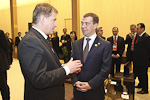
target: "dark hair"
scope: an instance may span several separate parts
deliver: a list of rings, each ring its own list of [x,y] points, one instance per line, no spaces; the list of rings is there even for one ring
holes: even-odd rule
[[[138,23],[140,24],[136,24],[138,25],[136,26],[141,25],[140,28],[142,29],[143,27],[145,31],[145,27],[144,23]]]
[[[54,7],[47,3],[39,3],[41,4],[37,4],[33,12],[33,19],[32,23],[35,24],[37,24],[39,20],[41,15],[45,15],[43,16],[47,17],[51,16],[52,11],[56,12],[54,13],[58,13],[58,12]]]
[[[74,34],[73,33],[75,34],[75,40],[77,40],[77,36],[75,31],[71,31],[70,34]]]
[[[67,31],[67,28],[64,28],[63,31],[66,29]]]
[[[93,24],[97,23],[98,25],[99,21],[99,18],[96,14],[92,13],[88,13],[84,15],[84,19],[86,17],[92,17],[93,19]]]
[[[5,34],[6,36],[6,34],[10,35],[7,31]]]
[[[20,33],[22,32],[18,32],[18,36],[19,34]]]

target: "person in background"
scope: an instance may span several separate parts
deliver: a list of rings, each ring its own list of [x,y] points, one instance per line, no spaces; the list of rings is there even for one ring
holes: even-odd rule
[[[89,13],[85,14],[81,22],[82,24],[81,26],[82,32],[84,36],[83,38],[74,42],[72,56],[74,60],[81,60],[81,61],[83,65],[81,72],[80,72],[76,74],[75,73],[71,75],[72,83],[74,87],[73,93],[74,95],[74,99],[77,100],[104,100],[104,81],[108,76],[110,70],[111,64],[111,44],[103,39],[99,38],[96,34],[95,29],[97,28],[99,20],[99,18],[96,14],[92,13]]]
[[[73,45],[76,40],[77,40],[77,36],[75,31],[71,31],[70,34],[70,38],[71,38],[69,42],[69,55],[70,57],[73,49]]]
[[[16,37],[15,38],[15,47],[18,47],[19,44],[22,39],[21,34],[21,32],[18,32],[18,36]]]
[[[12,64],[13,60],[13,56],[12,58],[13,52],[13,46],[14,42],[13,44],[13,39],[9,38],[10,34],[7,32],[5,35],[6,38],[9,44],[9,48],[10,48],[9,52],[10,58],[10,64]]]
[[[57,30],[56,33],[54,30],[53,32],[53,36],[52,39],[51,37],[52,45],[54,49],[58,56],[59,52],[59,38],[57,34]]]
[[[64,33],[61,37],[61,38],[60,42],[62,43],[62,50],[64,58],[64,63],[68,62],[70,57],[69,56],[69,43],[68,43],[70,40],[70,35],[67,34],[67,29],[65,28],[64,27],[63,32]]]
[[[10,55],[8,53],[9,49],[9,45],[7,41],[4,33],[3,30],[0,30],[0,89],[2,97],[3,100],[10,100],[10,94],[9,87],[7,83],[7,70],[8,70],[10,65],[8,57]]]
[[[96,34],[101,38],[105,40],[105,37],[101,36],[103,35],[103,31],[102,27],[98,27],[97,29],[96,27]]]
[[[137,73],[138,78],[139,80],[139,84],[135,87],[137,88],[141,88],[141,90],[136,93],[141,94],[148,94],[148,72],[147,74],[149,64],[150,50],[150,37],[145,31],[145,25],[143,23],[139,23],[138,25],[137,23],[137,34],[139,35],[137,39],[135,40],[136,42],[135,41],[134,52],[134,62]]]
[[[18,47],[18,57],[21,68],[21,70],[25,80],[24,100],[64,100],[65,98],[65,93],[64,84],[66,77],[66,75],[76,72],[80,72],[81,68],[82,65],[80,60],[74,60],[71,58],[69,62],[62,65],[59,60],[58,57],[52,47],[49,40],[48,35],[52,34],[55,27],[57,27],[56,20],[56,15],[58,12],[54,7],[47,3],[39,3],[41,4],[37,4],[33,12],[32,28],[30,30],[20,43]]]
[[[127,49],[126,55],[127,57],[127,62],[129,62],[131,66],[131,62],[133,61],[133,56],[134,48],[135,40],[137,37],[136,29],[136,25],[135,24],[131,24],[133,25],[130,25],[130,29],[131,33],[127,34],[125,42],[125,44],[128,44]],[[136,72],[137,72],[135,68],[134,63],[133,64],[133,71],[135,79],[137,75]]]
[[[121,71],[120,70],[120,69],[122,57],[123,51],[124,53],[125,45],[124,38],[120,36],[118,36],[119,29],[117,27],[113,27],[112,30],[113,36],[110,37],[106,40],[109,41],[112,45],[112,62],[111,73],[109,73],[113,76],[111,77],[114,77],[114,67],[116,64],[116,73]]]

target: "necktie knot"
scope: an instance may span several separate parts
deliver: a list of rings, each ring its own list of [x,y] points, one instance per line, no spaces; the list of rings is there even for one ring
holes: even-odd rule
[[[87,42],[88,43],[91,39],[90,38],[86,38]]]

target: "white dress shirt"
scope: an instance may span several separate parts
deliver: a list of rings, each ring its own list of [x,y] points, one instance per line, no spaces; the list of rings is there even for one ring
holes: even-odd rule
[[[89,42],[89,52],[94,42],[97,35],[96,34],[95,32],[92,36],[88,37],[84,36],[83,47],[83,52],[85,48],[85,47],[87,43],[87,42],[86,38],[90,38],[91,40]]]
[[[142,36],[145,32],[145,31],[139,35],[141,38]]]

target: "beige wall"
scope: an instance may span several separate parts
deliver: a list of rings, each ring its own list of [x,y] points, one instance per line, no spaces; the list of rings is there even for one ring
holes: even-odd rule
[[[150,33],[150,19],[149,15],[150,11],[150,5],[149,7],[150,1],[150,0],[80,0],[80,21],[85,13],[92,12],[96,13],[99,16],[100,20],[99,26],[102,26],[104,30],[104,36],[107,37],[108,37],[112,35],[112,27],[116,26],[117,27],[119,28],[119,35],[123,36],[123,37],[127,36],[125,35],[130,32],[129,28],[130,24],[136,24],[140,22],[141,22],[145,23],[146,27],[146,31],[149,35]],[[22,32],[22,36],[24,36],[26,31],[28,31],[28,22],[31,22],[32,20],[32,16],[33,10],[36,4],[40,2],[47,2],[53,5],[58,11],[59,12],[57,16],[57,28],[54,30],[58,31],[59,36],[63,35],[62,30],[65,26],[65,19],[68,19],[72,17],[72,15],[71,0],[37,0],[37,2],[34,2],[23,5],[18,6],[18,31]],[[11,34],[10,12],[9,8],[5,8],[7,9],[0,10],[0,29],[2,29],[6,32],[10,32]],[[71,24],[68,20],[67,25],[67,27],[71,28]],[[83,37],[81,30],[80,32],[80,36]],[[68,31],[68,35],[70,33],[71,29],[69,29]]]
[[[4,30],[5,34],[7,32],[11,33],[11,26],[10,15],[10,10],[8,8],[0,10],[0,29]],[[11,36],[11,35],[10,33],[10,38]]]
[[[150,33],[150,18],[149,16],[150,12],[150,8],[149,3],[150,5],[150,0],[80,0],[80,3],[81,17],[79,18],[83,19],[82,18],[85,13],[92,12],[96,13],[99,16],[100,20],[99,26],[102,26],[104,31],[104,36],[107,37],[111,36],[112,34],[112,27],[116,26],[117,27],[119,28],[119,35],[126,37],[126,34],[130,32],[129,28],[130,24],[136,24],[140,22],[141,22],[145,23],[146,29],[146,31],[149,35]],[[81,35],[79,36],[83,36],[81,32],[80,33]]]
[[[62,31],[65,26],[65,20],[63,19],[67,19],[72,17],[71,14],[72,16],[71,12],[72,14],[71,9],[71,0],[42,0],[42,2],[46,2],[51,4],[52,5],[58,10],[57,19],[57,28],[56,26],[55,31],[58,31],[58,35],[61,36],[63,33],[63,31]],[[24,36],[26,31],[28,31],[28,23],[31,22],[32,22],[32,14],[35,7],[38,2],[37,3],[31,4],[26,5],[22,6],[19,6],[18,9],[18,31],[22,32],[22,36]],[[68,34],[69,34],[71,30],[68,30]]]

